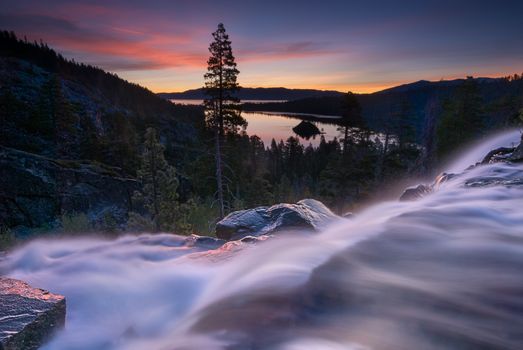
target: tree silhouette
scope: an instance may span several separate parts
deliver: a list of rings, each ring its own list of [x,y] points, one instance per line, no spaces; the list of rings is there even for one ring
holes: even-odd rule
[[[349,141],[349,128],[356,128],[363,129],[365,126],[365,122],[362,116],[360,104],[355,94],[349,91],[345,95],[343,99],[343,112],[341,122],[342,127],[341,128],[344,134],[343,141],[343,150],[344,154],[347,154]]]
[[[220,213],[220,218],[224,216],[225,207],[224,204],[224,190],[222,169],[223,165],[221,144],[223,143],[223,136],[227,133],[236,133],[240,127],[246,127],[247,123],[241,116],[239,101],[233,94],[240,89],[237,81],[238,71],[233,54],[230,40],[222,23],[220,23],[217,29],[212,35],[214,40],[209,47],[210,56],[208,60],[208,65],[207,72],[204,76],[205,82],[205,92],[208,97],[204,102],[205,108],[206,122],[208,126],[214,129],[215,133],[215,153],[216,169],[217,191]]]
[[[141,229],[151,229],[157,232],[161,230],[175,230],[179,233],[185,233],[188,228],[183,224],[186,211],[184,205],[180,204],[177,191],[179,184],[177,177],[175,168],[166,161],[164,155],[164,146],[159,142],[159,138],[157,132],[154,128],[148,128],[146,132],[141,159],[141,166],[137,172],[142,188],[134,193],[132,200],[136,207],[145,209],[148,215],[144,217],[136,212],[130,212],[131,226],[138,227]]]

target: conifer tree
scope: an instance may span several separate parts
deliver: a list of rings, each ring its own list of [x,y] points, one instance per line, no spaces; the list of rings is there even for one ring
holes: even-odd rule
[[[442,157],[484,131],[485,115],[484,103],[479,88],[477,81],[471,77],[468,77],[457,90],[452,98],[444,102],[443,107],[443,113],[437,127],[437,145],[438,155]]]
[[[177,233],[183,233],[187,232],[189,228],[186,223],[186,219],[189,209],[187,205],[180,204],[177,191],[179,183],[176,174],[175,168],[169,165],[164,157],[164,146],[159,142],[156,130],[153,127],[146,130],[143,152],[141,156],[141,168],[137,171],[138,177],[142,184],[142,189],[135,192],[132,199],[134,206],[143,208],[146,212],[145,217],[135,212],[131,213],[130,218],[130,226],[139,229],[150,229],[155,231],[166,230],[176,230]]]
[[[349,91],[345,94],[343,104],[343,113],[341,121],[342,126],[341,128],[344,134],[343,141],[343,150],[344,154],[347,154],[349,141],[349,129],[352,127],[363,129],[366,126],[361,113],[361,107],[356,95]]]
[[[223,170],[222,150],[223,136],[227,133],[236,133],[239,127],[246,127],[247,123],[241,116],[239,101],[234,94],[239,88],[237,81],[237,77],[239,73],[232,50],[231,42],[223,24],[219,23],[217,30],[212,35],[214,40],[209,47],[210,56],[208,60],[208,65],[207,72],[204,76],[205,82],[205,90],[208,98],[204,101],[207,125],[215,130],[215,152],[217,193],[220,212],[220,217],[224,216],[225,209],[224,198],[224,190],[222,168]]]

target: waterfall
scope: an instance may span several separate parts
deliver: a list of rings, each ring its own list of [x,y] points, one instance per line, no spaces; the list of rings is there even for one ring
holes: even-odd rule
[[[278,349],[521,349],[523,342],[523,164],[497,163],[473,168],[441,184],[435,192],[415,202],[391,201],[372,206],[349,220],[341,220],[318,234],[282,234],[257,244],[229,243],[213,251],[185,246],[181,237],[169,234],[150,234],[130,235],[113,240],[94,238],[36,240],[10,253],[0,264],[0,272],[66,296],[68,310],[66,327],[44,349],[62,350],[87,349]],[[509,145],[517,134],[508,132],[487,140],[481,148],[472,150],[451,165],[452,171],[461,171],[496,146]]]

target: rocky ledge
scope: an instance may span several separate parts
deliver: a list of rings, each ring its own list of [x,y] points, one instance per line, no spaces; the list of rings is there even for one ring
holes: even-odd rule
[[[126,178],[118,173],[118,169],[104,166],[100,164],[75,161],[50,159],[45,157],[0,146],[0,222],[9,227],[39,227],[43,225],[47,225],[62,214],[87,213],[90,219],[95,223],[103,218],[109,209],[110,214],[116,222],[125,221],[127,213],[131,208],[131,196],[138,185],[135,180]]]
[[[39,348],[55,331],[64,326],[65,322],[66,306],[65,298],[60,295],[53,294],[41,289],[31,287],[26,283],[18,280],[2,277],[0,277],[0,350],[30,350]]]

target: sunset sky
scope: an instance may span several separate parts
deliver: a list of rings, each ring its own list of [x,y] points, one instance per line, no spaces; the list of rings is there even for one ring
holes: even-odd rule
[[[21,37],[43,40],[68,58],[96,65],[157,92],[181,91],[202,86],[211,35],[219,22],[223,22],[230,36],[240,72],[239,80],[242,86],[256,87],[283,86],[293,88],[316,88],[369,92],[420,79],[435,80],[467,76],[500,76],[523,72],[523,1],[444,1],[371,1],[283,1],[249,1],[211,1],[189,0],[161,1],[72,1],[60,0],[30,1],[22,0],[12,1],[0,0],[0,28],[14,31]]]

